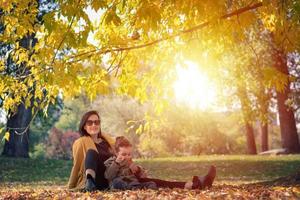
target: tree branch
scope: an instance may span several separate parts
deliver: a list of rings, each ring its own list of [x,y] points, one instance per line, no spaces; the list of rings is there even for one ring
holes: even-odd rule
[[[63,37],[58,46],[51,62],[50,66],[53,65],[53,64],[55,60],[55,58],[58,52],[66,37],[68,32],[70,31],[75,19],[76,15],[77,14],[73,15],[69,24],[67,28],[67,30],[64,34]],[[75,5],[78,6],[79,6],[80,2],[80,0],[78,0],[77,4]]]
[[[104,48],[100,49],[96,49],[78,54],[78,55],[71,56],[69,59],[77,58],[88,54],[92,54],[96,53],[101,54],[105,54],[111,52],[127,51],[128,50],[138,49],[154,45],[159,43],[163,41],[169,40],[176,37],[181,35],[199,30],[207,26],[212,23],[215,20],[211,20],[200,24],[196,26],[189,29],[184,30],[172,35],[149,42],[145,44],[127,47],[123,47],[111,49]],[[226,14],[223,15],[218,18],[219,20],[223,20],[231,17],[237,15],[239,15],[245,12],[250,11],[262,6],[262,2],[260,2],[255,4],[244,7],[236,10],[230,13]],[[76,60],[70,61],[67,63],[71,63],[80,61],[80,59]],[[93,55],[89,55],[88,57],[92,56]]]

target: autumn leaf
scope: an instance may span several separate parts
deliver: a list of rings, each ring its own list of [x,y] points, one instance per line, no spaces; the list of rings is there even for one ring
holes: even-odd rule
[[[10,137],[10,133],[7,131],[4,136],[2,140],[2,141],[7,140],[5,141],[9,141]]]

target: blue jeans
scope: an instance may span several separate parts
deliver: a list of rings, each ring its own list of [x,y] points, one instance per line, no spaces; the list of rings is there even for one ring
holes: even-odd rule
[[[137,181],[130,181],[132,182],[125,181],[119,178],[115,178],[112,182],[111,184],[111,188],[114,189],[126,190],[137,189],[157,189],[157,187],[155,183],[153,182],[145,182],[141,183]]]

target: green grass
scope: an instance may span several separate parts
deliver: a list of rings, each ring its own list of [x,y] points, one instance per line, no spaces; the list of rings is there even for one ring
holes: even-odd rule
[[[176,157],[150,159],[148,160],[138,160],[140,164],[151,171],[152,176],[168,179],[185,180],[189,179],[193,175],[198,175],[205,174],[210,165],[215,165],[217,168],[217,182],[228,182],[232,183],[245,182],[254,182],[271,180],[294,173],[300,170],[300,155],[269,156],[232,155],[217,155],[213,156]]]
[[[63,184],[67,183],[68,178],[70,174],[70,172],[72,165],[72,161],[59,160],[41,159],[9,158],[4,157],[0,157],[0,182],[50,182],[54,184]]]
[[[217,168],[217,183],[229,183],[252,182],[272,180],[282,176],[288,175],[300,170],[300,155],[268,156],[256,156],[234,155],[212,155],[208,156],[176,157],[148,159],[138,159],[135,161],[148,170],[151,177],[172,180],[190,180],[193,175],[200,175],[206,173],[208,166],[214,164]],[[0,183],[9,183],[20,182],[22,183],[45,182],[45,184],[54,184],[63,185],[67,183],[73,161],[41,159],[17,159],[2,157],[0,157]]]

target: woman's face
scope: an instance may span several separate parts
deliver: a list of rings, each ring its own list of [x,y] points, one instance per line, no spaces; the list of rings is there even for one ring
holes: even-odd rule
[[[84,126],[84,128],[87,132],[90,135],[94,135],[99,133],[100,131],[100,121],[97,115],[94,114],[90,116],[87,120]]]

